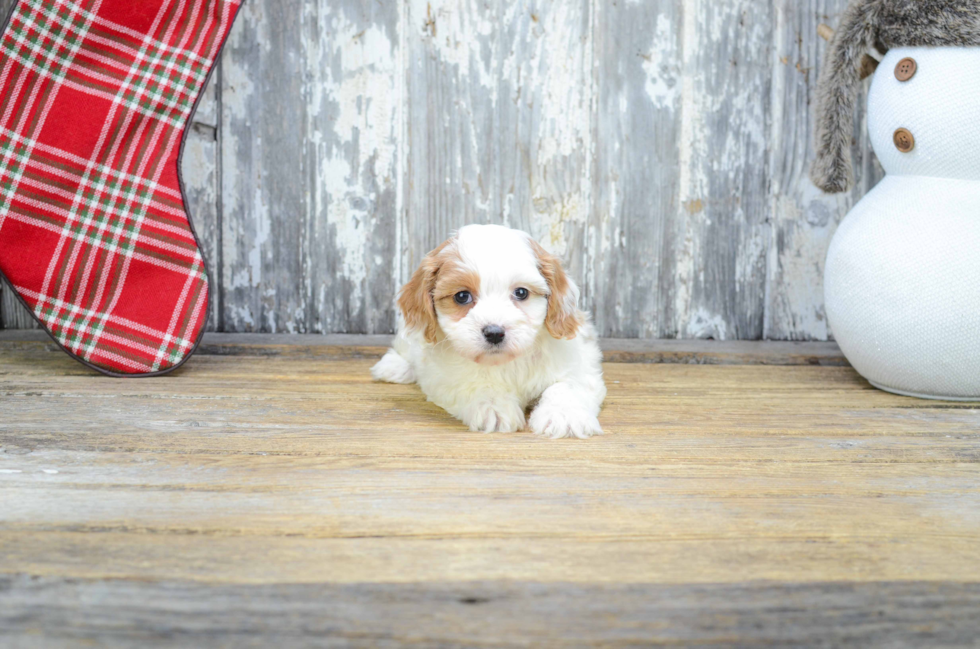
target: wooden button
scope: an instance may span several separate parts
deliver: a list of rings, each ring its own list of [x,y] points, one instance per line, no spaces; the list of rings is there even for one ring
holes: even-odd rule
[[[895,69],[895,75],[898,80],[902,82],[906,82],[913,78],[917,71],[917,64],[915,60],[911,58],[903,58],[897,65]]]
[[[915,147],[915,139],[912,133],[908,129],[900,128],[894,132],[894,142],[899,151],[906,153],[911,152]]]

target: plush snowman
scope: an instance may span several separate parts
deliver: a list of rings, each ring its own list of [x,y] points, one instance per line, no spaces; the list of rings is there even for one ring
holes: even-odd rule
[[[887,53],[874,74],[868,104],[871,142],[887,175],[844,219],[830,247],[826,264],[825,291],[827,314],[834,335],[851,364],[875,386],[896,393],[922,397],[963,400],[980,399],[980,2],[960,0],[858,0],[848,8],[832,41],[820,82],[817,121],[817,158],[812,175],[815,183],[829,193],[847,190],[851,175],[850,152],[854,102],[859,87],[860,61],[872,46]]]

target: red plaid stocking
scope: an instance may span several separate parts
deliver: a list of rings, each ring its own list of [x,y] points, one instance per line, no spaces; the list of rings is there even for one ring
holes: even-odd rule
[[[179,156],[186,128],[238,8],[241,0],[19,0],[0,38],[0,272],[51,336],[75,358],[109,375],[151,375],[175,369],[191,355],[204,332],[208,309],[208,281],[204,262],[185,207],[179,175]]]

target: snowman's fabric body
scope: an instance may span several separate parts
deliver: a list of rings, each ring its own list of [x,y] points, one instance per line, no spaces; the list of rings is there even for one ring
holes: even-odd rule
[[[834,335],[851,364],[877,387],[902,394],[945,399],[980,400],[980,71],[980,3],[957,0],[852,0],[842,15],[821,70],[815,119],[816,158],[810,175],[817,186],[830,193],[844,192],[852,185],[851,146],[855,100],[860,87],[861,58],[872,49],[887,53],[875,72],[868,102],[871,143],[887,175],[844,219],[831,244],[826,264],[825,297],[828,319]]]
[[[826,265],[825,290],[828,318],[836,339],[855,368],[875,385],[889,391],[927,397],[963,399],[980,398],[980,73],[980,48],[898,48],[890,51],[877,70],[869,98],[869,122],[873,147],[888,175],[846,216],[832,243]],[[903,152],[894,140],[897,129],[904,129],[914,136],[914,149]],[[915,76],[903,82],[894,71],[900,62],[909,60],[916,64]]]

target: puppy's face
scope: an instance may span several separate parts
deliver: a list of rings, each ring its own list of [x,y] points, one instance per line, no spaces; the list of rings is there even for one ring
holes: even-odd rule
[[[580,324],[577,308],[578,290],[566,276],[558,261],[524,233],[499,226],[472,225],[462,228],[454,238],[447,241],[428,255],[401,293],[399,303],[408,327],[423,331],[427,341],[448,343],[461,355],[479,364],[496,365],[508,362],[532,349],[542,329],[555,338],[574,338]]]

